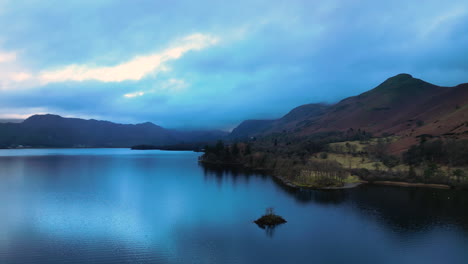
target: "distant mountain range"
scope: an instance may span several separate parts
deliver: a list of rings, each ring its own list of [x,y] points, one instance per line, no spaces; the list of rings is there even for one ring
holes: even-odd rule
[[[213,142],[220,139],[241,140],[256,136],[263,136],[275,133],[281,133],[299,137],[322,132],[358,130],[369,132],[376,136],[397,135],[398,139],[389,147],[392,153],[400,153],[416,143],[422,135],[458,139],[468,138],[468,84],[463,84],[453,87],[440,87],[415,78],[408,74],[400,74],[388,79],[375,88],[359,95],[346,98],[335,104],[308,104],[297,107],[281,118],[274,120],[248,120],[243,122],[230,133],[214,130],[187,131],[166,129],[152,123],[132,124],[120,124],[104,121],[66,118],[56,115],[34,115],[21,122],[0,123],[0,147],[15,147],[19,145],[33,147],[130,147],[136,145],[166,146],[198,142]]]
[[[425,135],[436,137],[468,138],[468,83],[452,87],[440,87],[415,78],[408,74],[400,74],[388,79],[375,88],[357,96],[349,97],[333,105],[315,104],[309,104],[297,107],[281,118],[276,120],[248,120],[243,122],[231,132],[228,138],[239,139],[276,133],[287,133],[299,136],[305,136],[320,132],[335,131],[345,131],[350,129],[367,131],[377,136],[388,135],[398,135],[398,139],[391,147],[391,151],[395,153],[403,151],[418,141],[418,137]]]
[[[34,115],[19,123],[0,123],[0,147],[100,147],[130,147],[135,145],[144,144],[159,146],[171,145],[184,143],[205,142],[211,142],[225,137],[229,133],[217,130],[197,131],[183,131],[166,129],[149,122],[140,124],[119,124],[106,121],[91,120],[87,120],[75,118],[66,118],[56,115],[47,114],[45,115]]]

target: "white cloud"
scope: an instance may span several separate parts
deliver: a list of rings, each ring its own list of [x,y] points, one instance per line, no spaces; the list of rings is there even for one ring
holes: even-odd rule
[[[149,74],[156,74],[159,72],[169,71],[170,69],[165,63],[172,60],[176,60],[180,58],[187,52],[200,50],[218,43],[218,38],[210,35],[197,33],[180,39],[161,52],[142,56],[137,56],[130,60],[114,66],[102,66],[104,67],[88,66],[93,63],[82,65],[72,64],[53,70],[45,70],[38,73],[34,73],[24,67],[19,59],[16,52],[5,52],[0,50],[0,90],[25,88],[39,86],[51,83],[69,81],[79,81],[94,80],[102,82],[110,82],[135,81],[140,80]],[[183,89],[188,85],[173,78],[169,83],[163,85],[162,89],[175,91]],[[130,93],[123,96],[130,98],[144,95],[136,93]]]
[[[39,79],[42,84],[54,82],[73,81],[95,80],[103,82],[119,82],[131,80],[135,81],[140,80],[147,75],[151,73],[156,73],[160,71],[165,71],[168,69],[164,65],[165,62],[178,59],[189,51],[202,49],[215,44],[219,41],[217,38],[209,35],[199,34],[194,34],[180,40],[172,46],[161,52],[144,56],[138,56],[130,60],[114,66],[98,67],[94,67],[86,65],[72,65],[66,66],[60,69],[48,71],[44,71],[39,74]]]
[[[15,72],[11,74],[10,77],[13,81],[20,82],[28,80],[32,78],[33,77],[30,73],[24,72]]]
[[[14,52],[0,52],[0,63],[2,63],[11,62],[16,60],[16,53]]]
[[[137,92],[124,94],[124,97],[128,98],[132,98],[142,96],[146,93],[145,92],[139,91]]]
[[[33,80],[34,76],[28,72],[18,60],[17,57],[17,52],[6,52],[0,51],[0,90],[10,89],[14,89],[27,83]]]

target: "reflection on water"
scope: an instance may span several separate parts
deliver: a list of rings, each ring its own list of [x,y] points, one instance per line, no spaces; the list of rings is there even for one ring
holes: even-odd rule
[[[325,190],[321,191],[306,189],[299,189],[293,188],[283,185],[278,181],[278,186],[286,193],[301,203],[314,203],[328,205],[337,205],[344,204],[351,205],[370,217],[378,217],[380,221],[395,230],[409,231],[410,232],[429,228],[433,225],[448,224],[456,225],[468,232],[468,210],[464,209],[468,204],[468,194],[463,191],[431,189],[427,188],[399,187],[391,187],[379,185],[362,185],[354,189],[334,190]],[[258,175],[251,171],[236,167],[223,167],[200,164],[204,168],[205,178],[216,177],[219,185],[225,179],[242,177],[246,178],[253,177],[268,177],[265,175]]]
[[[0,150],[0,263],[267,263],[468,263],[468,219],[466,207],[468,200],[467,193],[457,191],[376,186],[361,186],[355,189],[328,191],[297,190],[278,184],[269,176],[244,171],[238,168],[224,169],[202,166],[197,163],[198,154],[190,152],[136,151],[117,149],[82,150]],[[252,221],[258,218],[267,207],[272,207],[289,222],[270,230],[259,229]]]

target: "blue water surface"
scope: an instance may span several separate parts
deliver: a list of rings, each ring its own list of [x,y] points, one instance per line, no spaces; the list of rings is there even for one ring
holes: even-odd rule
[[[198,162],[199,152],[139,151],[124,149],[22,149],[18,150],[0,150],[0,263],[258,263],[468,263],[468,194],[462,191],[364,185],[354,189],[330,191],[295,190],[282,186],[266,175],[253,174],[235,169],[223,169],[201,166]],[[251,222],[261,216],[267,207],[272,207],[289,222],[274,229],[262,229]]]

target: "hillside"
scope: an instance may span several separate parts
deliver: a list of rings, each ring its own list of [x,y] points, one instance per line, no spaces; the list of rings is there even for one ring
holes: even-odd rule
[[[280,119],[263,121],[259,120],[244,122],[229,135],[233,140],[227,146],[221,143],[206,148],[205,153],[200,159],[204,164],[227,165],[234,164],[249,169],[266,171],[288,185],[300,188],[347,188],[363,182],[390,184],[408,186],[423,186],[443,188],[468,188],[468,84],[463,84],[453,87],[440,87],[415,78],[407,74],[400,74],[388,79],[373,89],[359,95],[347,98],[333,105],[304,105],[294,109]],[[256,136],[246,140],[245,136]]]
[[[369,132],[376,136],[391,134],[396,135],[400,138],[391,144],[390,151],[394,153],[400,153],[418,141],[418,136],[425,134],[435,137],[468,138],[468,84],[464,84],[453,87],[440,87],[415,78],[408,74],[400,74],[388,79],[373,89],[359,95],[347,98],[333,105],[328,106],[311,104],[300,106],[278,120],[264,121],[257,120],[255,124],[251,123],[247,127],[245,122],[232,131],[231,137],[268,135],[273,132],[285,132],[294,134],[298,136],[306,136],[321,132],[344,131],[351,129]],[[262,124],[262,126],[253,126],[256,124]]]
[[[267,131],[272,125],[275,121],[276,120],[248,120],[244,121],[239,125],[235,128],[233,130],[230,134],[229,137],[233,139],[239,139],[246,138],[262,134],[267,133]]]
[[[293,131],[298,128],[314,124],[318,118],[325,114],[329,106],[322,104],[307,104],[295,108],[279,119],[275,120],[248,120],[243,122],[231,132],[229,137],[233,139],[238,139],[278,132]]]
[[[118,124],[107,121],[89,120],[74,118],[66,118],[56,115],[46,114],[48,115],[36,115],[32,116],[20,123],[4,123],[0,124],[0,147],[14,147],[19,145],[35,147],[129,147],[140,144],[149,144],[161,146],[166,145],[191,142],[201,142],[214,141],[224,137],[227,133],[220,131],[185,131],[169,130],[161,127],[149,122],[138,124]]]

